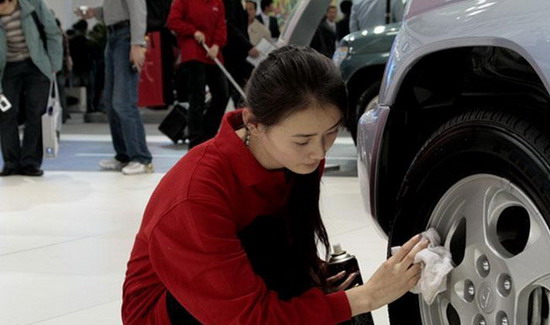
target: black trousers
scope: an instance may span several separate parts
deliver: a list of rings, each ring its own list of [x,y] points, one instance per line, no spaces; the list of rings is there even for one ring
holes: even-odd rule
[[[43,157],[41,117],[45,110],[47,104],[50,81],[30,59],[19,62],[7,63],[2,80],[3,92],[12,105],[12,108],[5,112],[0,112],[0,140],[5,168],[19,168],[28,166],[37,168],[41,166]],[[21,145],[18,127],[18,116],[21,106],[24,110],[25,118],[23,140]],[[19,102],[24,99],[24,103]]]
[[[192,61],[183,63],[182,68],[185,75],[190,93],[189,98],[188,126],[189,132],[190,148],[195,146],[215,136],[218,130],[228,102],[228,91],[226,78],[218,66],[195,61]],[[207,84],[211,94],[211,100],[205,104],[205,90]]]

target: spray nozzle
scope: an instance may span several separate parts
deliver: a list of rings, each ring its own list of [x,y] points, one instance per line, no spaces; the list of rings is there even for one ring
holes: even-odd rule
[[[332,245],[333,254],[335,255],[339,255],[345,253],[345,250],[343,250],[340,243],[335,243],[337,244]]]

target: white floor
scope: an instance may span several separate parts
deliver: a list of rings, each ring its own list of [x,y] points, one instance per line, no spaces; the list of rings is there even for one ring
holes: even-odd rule
[[[104,172],[57,172],[49,171],[41,179],[19,176],[0,178],[0,324],[53,324],[57,325],[92,324],[120,324],[121,289],[127,260],[142,213],[149,196],[162,176],[157,174],[128,177],[118,173]],[[323,182],[322,209],[331,241],[341,243],[343,247],[358,257],[363,279],[367,279],[384,259],[386,247],[385,239],[381,237],[363,210],[357,178],[341,177],[324,177]],[[376,325],[388,324],[385,308],[374,312]]]

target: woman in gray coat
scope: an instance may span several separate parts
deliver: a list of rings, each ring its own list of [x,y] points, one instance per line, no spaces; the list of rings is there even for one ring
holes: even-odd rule
[[[42,147],[41,117],[47,104],[49,87],[57,71],[61,70],[62,60],[62,38],[61,33],[55,22],[55,17],[41,0],[0,0],[0,95],[4,103],[9,102],[12,108],[6,109],[10,105],[4,105],[0,111],[0,141],[4,163],[0,176],[6,176],[20,174],[31,176],[40,176],[44,173],[40,168],[43,156]],[[20,107],[25,110],[25,125],[22,145],[19,137],[18,126],[18,117]]]

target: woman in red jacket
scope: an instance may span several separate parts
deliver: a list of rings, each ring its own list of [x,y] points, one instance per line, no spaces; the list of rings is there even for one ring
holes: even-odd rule
[[[329,59],[311,49],[288,46],[273,52],[254,71],[247,87],[247,108],[226,114],[219,133],[215,138],[193,149],[170,170],[158,185],[149,202],[131,254],[123,290],[122,318],[125,324],[338,324],[353,316],[373,310],[396,299],[414,286],[419,277],[420,267],[412,264],[414,254],[427,246],[416,237],[403,245],[401,250],[382,265],[366,284],[343,291],[356,274],[340,274],[337,278],[348,277],[342,286],[332,289],[321,260],[318,255],[317,242],[321,243],[328,253],[328,238],[319,211],[319,189],[325,154],[335,141],[346,106],[346,90],[338,70]]]
[[[190,147],[191,148],[213,137],[217,132],[228,102],[228,90],[225,77],[212,59],[216,57],[223,62],[220,49],[226,44],[227,36],[223,0],[174,0],[167,21],[167,27],[175,32],[181,52],[181,58],[182,69],[187,81],[187,87],[190,94],[188,120]],[[205,88],[208,84],[211,95],[211,101],[209,105],[205,105]],[[203,43],[209,47],[208,54],[203,47]]]

